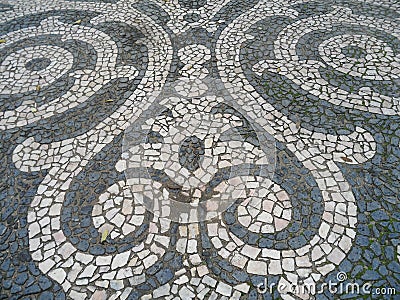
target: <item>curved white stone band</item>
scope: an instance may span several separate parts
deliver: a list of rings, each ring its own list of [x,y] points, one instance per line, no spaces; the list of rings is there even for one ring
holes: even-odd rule
[[[240,240],[230,235],[230,248],[221,249],[219,254],[227,259],[234,265],[236,260],[235,255],[241,255],[245,257],[245,264],[239,266],[251,273],[262,275],[275,274],[282,274],[281,281],[288,281],[297,285],[300,278],[306,283],[312,283],[320,280],[335,268],[343,260],[350,249],[355,235],[355,228],[357,220],[357,206],[350,186],[333,160],[332,154],[322,152],[318,146],[310,144],[310,137],[318,138],[288,119],[260,96],[247,80],[244,74],[237,70],[242,70],[239,55],[242,43],[248,39],[246,32],[254,23],[267,17],[277,15],[295,17],[298,12],[288,9],[292,1],[281,1],[275,4],[269,1],[261,1],[252,9],[238,18],[223,31],[216,47],[218,66],[222,80],[227,88],[248,117],[261,126],[279,141],[284,143],[313,175],[322,194],[324,202],[324,212],[318,234],[313,237],[309,244],[294,251],[276,251],[269,249],[262,249],[243,244]],[[300,269],[282,268],[281,264],[285,260],[296,261],[297,265],[305,267]],[[305,145],[309,150],[304,153],[298,149],[298,143]],[[369,148],[368,153],[366,158],[373,156],[374,150]],[[355,146],[349,139],[346,143],[348,147]],[[222,227],[224,223],[220,222],[216,224]],[[228,50],[226,45],[233,45]],[[366,139],[372,138],[367,134]],[[370,145],[375,146],[372,140]],[[306,1],[296,1],[300,3]]]
[[[156,218],[150,225],[150,233],[145,242],[148,246],[144,249],[144,244],[127,252],[121,253],[113,257],[109,256],[93,256],[80,251],[67,242],[64,234],[60,228],[60,211],[64,201],[65,195],[74,177],[82,171],[89,161],[126,128],[144,110],[148,108],[159,92],[165,81],[172,57],[172,47],[168,35],[148,17],[129,7],[124,7],[122,11],[108,11],[102,18],[109,20],[117,20],[140,28],[147,34],[149,46],[149,68],[136,90],[116,111],[88,132],[77,137],[53,144],[49,148],[65,149],[69,159],[61,164],[56,160],[50,163],[45,167],[50,167],[48,174],[39,187],[28,214],[30,249],[34,261],[40,261],[39,266],[41,271],[60,283],[70,298],[83,298],[90,297],[96,290],[100,292],[105,290],[111,282],[117,280],[114,284],[121,284],[121,279],[117,279],[119,271],[123,269],[125,259],[136,253],[143,253],[138,264],[149,267],[156,262],[163,253],[153,254],[147,249],[156,240],[155,236],[159,235],[161,239],[159,243],[163,245],[168,245],[168,235],[159,234],[169,227],[159,223]],[[107,264],[111,258],[115,263],[115,271],[106,271],[102,276],[102,280],[107,282],[95,284],[102,264]],[[85,277],[88,273],[93,274],[85,284],[79,285],[87,281],[78,281],[74,278]],[[137,266],[135,276],[144,276],[142,267]],[[72,256],[68,259],[61,254],[64,249],[68,249]],[[46,164],[42,160],[32,163],[39,169]],[[122,271],[121,275],[124,279],[131,273]],[[131,281],[138,284],[144,281],[140,279]],[[45,147],[39,145],[37,148],[44,152]],[[81,272],[76,272],[79,267],[83,268]],[[53,157],[54,152],[50,151],[49,156]],[[122,286],[130,291],[132,287]],[[153,247],[152,252],[158,251]],[[125,183],[120,182],[121,187]]]

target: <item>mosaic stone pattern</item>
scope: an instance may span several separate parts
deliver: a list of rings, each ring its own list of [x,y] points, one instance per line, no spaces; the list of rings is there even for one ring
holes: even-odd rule
[[[0,3],[0,169],[0,299],[361,299],[397,299],[400,287],[400,2],[391,0],[258,0],[10,0]],[[371,294],[336,293],[326,288],[329,282],[371,285]],[[312,285],[323,291],[306,293],[276,288]],[[397,295],[377,295],[379,289],[396,290]]]

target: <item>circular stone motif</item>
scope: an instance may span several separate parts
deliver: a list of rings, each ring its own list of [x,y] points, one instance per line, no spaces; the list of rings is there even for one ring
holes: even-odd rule
[[[131,191],[128,186],[117,183],[108,188],[106,192],[100,195],[98,203],[93,207],[92,214],[93,224],[95,228],[97,228],[100,233],[109,232],[112,239],[123,238],[131,233],[136,231],[138,227],[142,225],[144,220],[145,208],[141,205],[135,202]]]
[[[124,52],[134,53],[138,51],[140,46],[137,42],[140,34],[133,24],[124,24],[120,22],[113,22],[118,16],[105,20],[101,18],[91,19],[90,24],[73,24],[62,18],[44,12],[39,14],[40,24],[10,32],[4,36],[6,43],[0,43],[3,54],[0,72],[0,100],[9,97],[13,100],[0,111],[0,130],[25,126],[67,111],[72,112],[75,107],[92,100],[97,92],[110,84],[114,85],[127,78],[132,81],[136,78],[143,75],[143,70],[136,69],[135,64]],[[123,40],[124,32],[133,32],[129,37],[133,47],[118,48],[119,42]],[[34,62],[43,58],[47,58],[51,60],[50,64],[44,69],[45,64],[31,68]],[[108,27],[112,23],[118,26],[118,34],[109,35]],[[138,60],[145,59],[142,55],[134,55]],[[142,67],[147,67],[145,62]],[[51,45],[46,44],[49,40]]]
[[[267,54],[252,66],[252,71],[259,76],[266,73],[272,75],[276,74],[290,81],[309,94],[336,105],[352,109],[387,115],[399,115],[400,111],[398,87],[398,82],[400,74],[400,58],[399,49],[400,33],[397,29],[399,25],[393,20],[385,20],[373,17],[365,18],[353,12],[349,7],[334,6],[332,10],[324,14],[302,18],[297,17],[299,13],[292,8],[288,7],[285,13],[285,22],[277,27],[274,32],[263,33],[273,41],[272,50],[259,40],[260,35],[254,27],[247,31],[248,49],[258,47],[262,53],[264,47]],[[358,47],[362,52],[353,57],[345,55],[346,47]],[[258,18],[255,23],[266,19],[273,20],[271,15]],[[350,87],[346,86],[348,82],[355,82]],[[255,31],[256,38],[251,34]]]
[[[400,73],[392,70],[400,70],[400,60],[396,56],[390,46],[384,42],[374,37],[362,35],[341,35],[326,40],[320,44],[318,48],[325,63],[339,71],[350,75],[367,79],[382,80],[390,80],[398,78]],[[357,47],[365,52],[365,57],[355,58],[348,57],[343,54],[343,49],[353,46],[351,47]]]
[[[18,92],[22,93],[35,90],[39,86],[45,86],[50,84],[62,76],[72,67],[74,59],[72,53],[60,47],[45,45],[47,46],[42,46],[28,47],[11,54],[4,59],[0,66],[1,71],[0,76],[0,94],[11,94],[15,92],[13,86],[18,86],[19,88]],[[35,68],[33,61],[44,58],[51,61],[46,67]]]
[[[357,59],[364,58],[365,58],[366,54],[366,51],[359,47],[350,45],[342,48],[341,51],[346,57],[359,58]]]
[[[35,71],[39,71],[44,69],[48,67],[51,63],[51,60],[48,58],[43,57],[41,58],[36,58],[29,61],[25,64],[25,68],[29,70]]]

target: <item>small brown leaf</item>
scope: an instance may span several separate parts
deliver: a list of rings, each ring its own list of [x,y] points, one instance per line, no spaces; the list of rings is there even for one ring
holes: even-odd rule
[[[109,232],[106,228],[102,233],[101,239],[101,243],[103,243],[106,239],[109,233]]]
[[[352,162],[352,159],[351,159],[347,157],[341,157],[342,160],[346,162]]]
[[[74,24],[79,24],[77,25],[81,24],[82,20],[80,19],[76,21],[75,20]]]
[[[279,66],[277,69],[277,72],[281,72],[281,68]]]
[[[115,102],[114,101],[113,99],[108,99],[104,101],[107,103],[111,102]]]
[[[37,108],[37,103],[34,103],[34,107],[31,108],[31,112],[34,113],[38,111]]]
[[[41,89],[41,86],[39,85],[36,86],[36,90],[38,93]]]
[[[5,43],[7,41],[4,39],[0,39],[0,43]]]

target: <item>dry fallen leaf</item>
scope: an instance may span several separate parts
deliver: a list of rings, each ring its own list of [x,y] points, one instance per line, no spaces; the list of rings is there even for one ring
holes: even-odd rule
[[[37,103],[34,103],[34,107],[31,108],[31,112],[34,113],[38,111],[37,108]]]
[[[107,229],[103,231],[102,234],[101,239],[101,243],[103,243],[106,239],[108,235],[108,233],[109,233]]]
[[[105,102],[114,102],[114,100],[112,99],[109,99],[105,100]]]
[[[81,24],[82,20],[78,20],[73,23],[75,24]]]
[[[352,162],[352,159],[351,159],[347,157],[341,157],[342,160],[346,162]]]
[[[41,88],[41,86],[39,85],[36,86],[36,91],[38,91],[39,92]]]
[[[0,43],[5,43],[7,41],[4,39],[0,39]]]
[[[281,70],[281,68],[279,66],[277,69],[277,72],[280,72]]]

